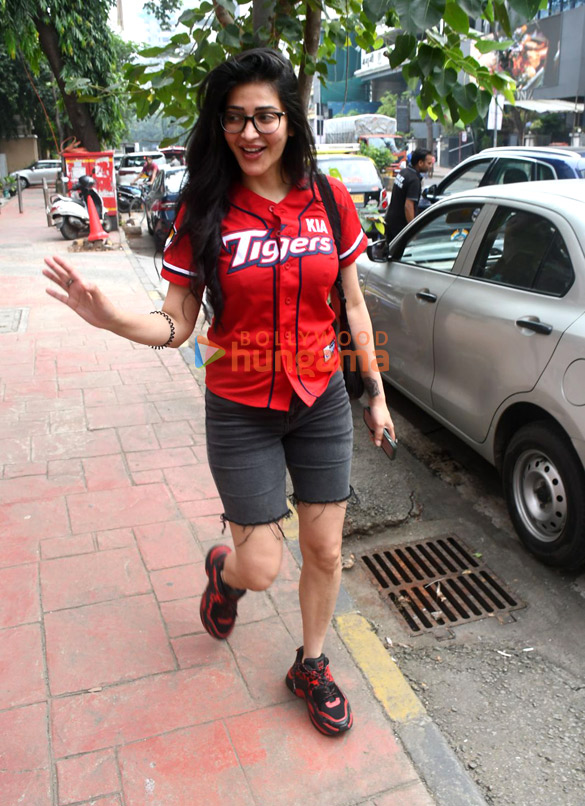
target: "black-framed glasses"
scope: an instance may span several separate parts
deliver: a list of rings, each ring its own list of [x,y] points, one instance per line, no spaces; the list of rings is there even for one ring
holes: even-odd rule
[[[268,111],[258,112],[251,116],[244,115],[238,112],[227,111],[220,114],[220,122],[223,129],[226,133],[235,134],[241,133],[245,128],[248,121],[252,121],[254,127],[259,134],[271,134],[276,132],[279,128],[281,119],[287,113],[279,111]]]

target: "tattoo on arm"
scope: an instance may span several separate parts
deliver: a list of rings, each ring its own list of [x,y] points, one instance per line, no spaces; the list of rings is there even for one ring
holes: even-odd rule
[[[364,378],[364,386],[370,398],[376,397],[380,394],[380,390],[377,381],[371,378]]]

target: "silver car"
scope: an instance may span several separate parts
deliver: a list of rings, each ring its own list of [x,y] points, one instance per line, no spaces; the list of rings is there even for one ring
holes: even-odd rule
[[[31,185],[41,185],[44,178],[50,184],[54,184],[58,176],[61,166],[60,160],[47,159],[45,160],[39,160],[29,166],[18,171],[11,172],[11,176],[19,176],[19,180],[23,190]]]
[[[578,179],[487,187],[469,191],[437,203],[420,215],[387,246],[383,241],[372,245],[358,261],[358,272],[374,328],[388,336],[385,378],[498,468],[512,521],[524,545],[546,564],[574,568],[585,564],[585,185]]]

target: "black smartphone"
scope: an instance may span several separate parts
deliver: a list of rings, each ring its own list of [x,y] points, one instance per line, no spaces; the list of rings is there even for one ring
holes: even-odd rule
[[[395,460],[398,445],[396,440],[392,439],[387,429],[384,429],[381,447],[390,460]],[[365,407],[363,414],[364,422],[373,435],[375,432],[374,426],[371,415],[371,411],[369,407]]]

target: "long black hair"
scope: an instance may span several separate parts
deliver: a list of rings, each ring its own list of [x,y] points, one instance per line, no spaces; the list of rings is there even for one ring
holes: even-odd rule
[[[237,85],[256,82],[267,82],[273,86],[284,108],[289,131],[294,132],[294,136],[288,137],[282,157],[282,171],[288,182],[297,185],[308,182],[312,187],[316,171],[313,137],[298,90],[297,80],[291,63],[278,51],[266,47],[246,51],[218,66],[205,77],[198,91],[198,104],[199,116],[189,136],[186,155],[188,181],[181,193],[179,204],[184,210],[177,238],[189,237],[192,250],[192,270],[197,274],[191,278],[191,289],[198,301],[203,302],[205,316],[209,320],[209,311],[201,297],[201,288],[206,287],[217,327],[223,311],[223,297],[217,273],[217,264],[221,246],[221,223],[229,208],[228,192],[232,184],[240,179],[241,173],[237,160],[227,144],[220,122],[220,114],[224,110],[228,93]]]

